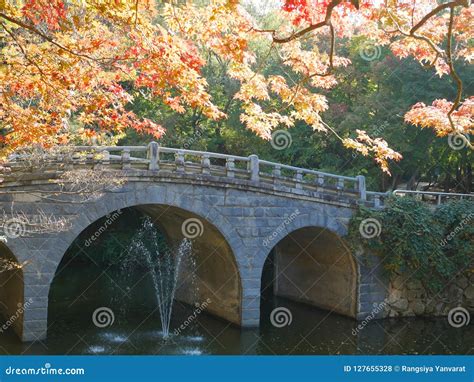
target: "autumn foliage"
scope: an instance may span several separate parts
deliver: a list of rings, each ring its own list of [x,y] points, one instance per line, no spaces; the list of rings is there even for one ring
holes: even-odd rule
[[[405,1],[286,0],[279,12],[279,27],[274,29],[261,29],[258,20],[251,17],[237,1],[215,0],[204,6],[188,2],[184,5],[148,0],[0,0],[0,128],[3,153],[34,143],[49,146],[79,142],[104,142],[112,136],[119,136],[129,128],[158,138],[166,132],[159,122],[139,118],[129,109],[137,94],[158,98],[178,114],[190,108],[198,109],[208,118],[218,120],[227,116],[214,105],[202,71],[209,53],[228,63],[229,75],[240,83],[240,88],[235,97],[242,105],[241,123],[264,139],[269,139],[276,128],[290,128],[300,120],[317,132],[337,135],[344,145],[365,155],[372,155],[384,170],[388,172],[388,161],[402,158],[383,139],[370,137],[354,125],[354,136],[339,137],[337,130],[324,122],[323,115],[328,106],[324,90],[337,86],[336,71],[352,63],[338,51],[338,40],[363,35],[375,46],[389,46],[398,57],[411,56],[440,75],[449,76],[458,91],[455,100],[435,100],[431,106],[416,103],[405,118],[408,123],[434,129],[439,136],[458,134],[468,137],[473,131],[473,99],[463,99],[462,80],[456,73],[454,60],[473,60],[473,47],[468,42],[473,36],[472,22],[474,7],[464,0],[441,3],[433,0]],[[282,65],[291,75],[285,76],[265,75],[252,47],[254,41],[265,41],[269,54],[277,54]]]

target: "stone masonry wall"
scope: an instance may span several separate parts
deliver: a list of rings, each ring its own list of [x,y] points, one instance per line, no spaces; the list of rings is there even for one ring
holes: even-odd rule
[[[440,293],[433,295],[428,293],[420,281],[411,279],[407,280],[407,276],[399,275],[393,278],[390,283],[385,313],[388,317],[432,316],[444,316],[448,314],[451,309],[461,306],[469,311],[474,312],[474,273],[462,275],[447,285]]]

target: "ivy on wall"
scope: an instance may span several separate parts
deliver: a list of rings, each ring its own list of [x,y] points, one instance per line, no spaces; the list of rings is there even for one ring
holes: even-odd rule
[[[465,200],[452,201],[435,208],[428,204],[409,197],[393,197],[388,200],[386,207],[382,210],[375,210],[364,207],[360,207],[350,222],[348,240],[355,251],[362,248],[364,253],[374,253],[381,258],[383,266],[390,276],[401,274],[420,280],[429,291],[436,293],[462,273],[474,272],[474,202]],[[371,235],[364,234],[364,225],[368,222],[372,222],[374,230]]]

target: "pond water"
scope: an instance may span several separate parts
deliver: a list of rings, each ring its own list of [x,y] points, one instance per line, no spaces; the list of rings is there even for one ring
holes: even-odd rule
[[[292,355],[317,354],[471,354],[474,349],[474,324],[458,329],[451,327],[445,318],[429,319],[391,319],[372,321],[356,334],[356,322],[352,319],[280,298],[274,298],[263,304],[261,328],[242,330],[220,319],[201,313],[179,334],[172,334],[168,339],[164,339],[161,330],[159,314],[156,312],[146,316],[132,315],[125,321],[118,317],[110,327],[97,328],[89,317],[78,309],[67,314],[50,326],[47,340],[22,345],[11,330],[0,334],[0,354],[132,354],[163,355],[272,354]],[[270,321],[270,313],[276,307],[287,307],[292,315],[291,324],[280,328],[274,327]],[[194,312],[193,308],[176,302],[171,323],[172,332],[186,321]]]

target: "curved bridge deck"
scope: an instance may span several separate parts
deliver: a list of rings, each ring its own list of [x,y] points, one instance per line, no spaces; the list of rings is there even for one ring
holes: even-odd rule
[[[154,141],[147,146],[80,146],[64,148],[53,155],[41,158],[41,164],[31,162],[29,158],[21,155],[13,155],[8,165],[12,170],[12,175],[6,176],[3,186],[9,187],[48,177],[53,178],[60,171],[83,168],[111,169],[120,170],[127,176],[143,176],[146,170],[149,175],[165,177],[170,175],[191,177],[195,176],[197,180],[211,177],[215,180],[233,185],[240,184],[249,187],[323,200],[354,205],[360,203],[377,207],[382,206],[387,193],[367,192],[364,176],[350,177],[286,165],[259,159],[255,154],[246,157],[207,152],[161,147]]]

